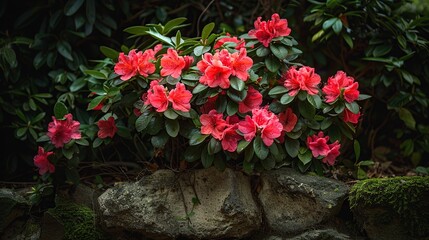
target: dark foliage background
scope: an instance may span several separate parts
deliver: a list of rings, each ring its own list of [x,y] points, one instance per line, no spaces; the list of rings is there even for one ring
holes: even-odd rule
[[[366,171],[376,174],[401,172],[399,168],[413,169],[422,174],[428,174],[429,128],[428,106],[429,102],[429,56],[428,52],[429,24],[427,1],[386,0],[344,1],[337,0],[317,1],[276,1],[260,0],[238,1],[221,0],[205,1],[148,1],[126,0],[121,1],[71,0],[58,1],[52,0],[12,0],[0,2],[0,132],[1,136],[0,163],[0,179],[9,181],[28,180],[34,175],[33,158],[37,149],[36,139],[43,135],[51,118],[53,106],[58,99],[66,103],[71,111],[84,120],[90,119],[90,114],[85,113],[90,93],[82,90],[88,84],[83,71],[95,63],[91,60],[104,58],[98,47],[105,46],[119,50],[122,44],[132,46],[136,39],[130,39],[122,30],[128,27],[150,23],[164,23],[176,17],[187,17],[190,24],[182,35],[192,36],[198,34],[205,24],[215,21],[217,30],[239,35],[252,28],[254,20],[259,16],[267,19],[275,12],[288,19],[293,35],[300,43],[299,48],[304,51],[302,63],[315,67],[324,80],[338,70],[344,70],[358,80],[362,92],[373,96],[362,110],[364,115],[356,136],[360,143],[361,156],[354,156],[353,146],[347,146],[343,155],[344,166],[355,177],[366,178]],[[88,161],[102,157],[99,152],[90,152],[86,154]]]

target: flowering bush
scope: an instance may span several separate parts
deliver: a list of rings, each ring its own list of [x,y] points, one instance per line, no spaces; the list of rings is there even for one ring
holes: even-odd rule
[[[182,37],[179,28],[183,27],[184,18],[173,19],[164,25],[154,24],[132,27],[125,29],[132,37],[144,39],[143,43],[130,49],[123,45],[121,53],[106,47],[100,48],[108,58],[101,61],[93,70],[86,70],[90,100],[88,110],[95,114],[85,124],[75,121],[65,105],[60,100],[54,107],[55,116],[48,127],[48,133],[38,140],[47,142],[44,148],[40,147],[34,161],[41,174],[54,172],[54,165],[63,164],[73,170],[79,161],[79,150],[89,146],[94,148],[115,143],[116,138],[138,140],[145,152],[153,159],[163,159],[170,163],[185,161],[189,163],[200,161],[205,168],[214,164],[222,169],[229,162],[240,165],[247,173],[255,170],[270,169],[277,166],[290,165],[304,171],[311,169],[318,172],[323,171],[323,164],[333,166],[341,152],[341,141],[352,138],[360,116],[360,108],[356,101],[369,97],[358,92],[358,82],[340,70],[324,83],[314,68],[294,62],[301,52],[296,46],[297,42],[290,36],[291,30],[286,19],[281,19],[278,14],[273,14],[271,20],[263,21],[260,16],[255,22],[253,29],[241,37],[212,33],[215,24],[205,26],[200,37],[192,38]],[[176,35],[170,37],[174,30]],[[136,153],[143,152],[137,148]]]

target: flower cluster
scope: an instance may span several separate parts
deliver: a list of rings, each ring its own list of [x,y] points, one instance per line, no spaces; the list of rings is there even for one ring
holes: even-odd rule
[[[205,27],[199,40],[182,38],[179,32],[174,38],[165,36],[174,28],[180,26],[181,20],[173,20],[164,27],[149,26],[142,29],[142,34],[154,37],[154,47],[146,49],[132,49],[127,52],[117,52],[114,66],[104,63],[97,66],[101,74],[94,74],[95,69],[88,73],[92,99],[87,107],[98,121],[92,124],[81,124],[73,119],[71,114],[59,114],[62,118],[54,118],[48,127],[47,139],[51,145],[46,153],[41,147],[34,161],[39,170],[40,174],[51,173],[55,170],[47,156],[62,154],[68,159],[77,158],[78,147],[92,146],[96,148],[104,144],[114,144],[115,134],[134,140],[133,133],[145,147],[137,152],[153,151],[152,158],[169,157],[168,161],[194,161],[200,159],[203,166],[208,167],[216,161],[236,160],[247,171],[266,169],[289,163],[303,171],[319,169],[322,163],[332,167],[340,154],[341,142],[346,138],[352,139],[355,127],[361,115],[357,101],[365,97],[358,92],[358,82],[340,70],[325,82],[313,67],[290,64],[300,53],[296,41],[290,36],[291,30],[286,19],[281,19],[278,14],[273,14],[270,21],[262,21],[260,16],[254,23],[255,28],[240,37],[211,33],[212,26]],[[55,148],[63,151],[49,151]],[[86,131],[80,131],[83,125]]]

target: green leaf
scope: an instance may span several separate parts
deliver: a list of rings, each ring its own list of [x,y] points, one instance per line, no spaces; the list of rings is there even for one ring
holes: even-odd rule
[[[237,149],[237,153],[241,153],[245,148],[246,150],[246,148],[250,143],[250,142],[243,140],[241,140],[238,144]]]
[[[265,46],[261,46],[257,48],[256,53],[257,56],[262,58],[263,57],[267,56],[270,52],[270,50],[269,49],[264,47]]]
[[[88,20],[88,23],[92,25],[95,23],[96,17],[96,13],[95,0],[86,0],[86,16]]]
[[[320,37],[322,37],[324,33],[325,33],[323,29],[322,29],[315,34],[313,36],[311,40],[313,42],[317,41]]]
[[[93,142],[92,147],[95,148],[99,147],[103,142],[103,140],[99,138],[96,138]]]
[[[140,132],[144,130],[149,124],[153,116],[153,114],[146,114],[144,113],[137,118],[135,122],[135,125],[137,132]]]
[[[165,24],[164,29],[164,33],[168,33],[171,29],[181,24],[187,20],[187,18],[181,17],[180,18],[176,18],[169,21]]]
[[[213,22],[208,24],[203,28],[202,32],[201,37],[202,40],[206,40],[207,39],[214,28],[215,26],[215,22],[214,24]]]
[[[354,45],[353,42],[352,38],[347,33],[343,33],[342,36],[345,41],[351,49],[352,49]]]
[[[135,35],[139,36],[141,35],[145,35],[149,34],[146,32],[151,28],[144,26],[131,26],[133,27],[129,27],[123,30],[125,32]]]
[[[317,109],[320,109],[322,104],[322,101],[319,95],[312,95],[308,94],[307,97],[308,102],[314,107]]]
[[[100,49],[100,50],[103,54],[104,55],[109,58],[114,60],[118,59],[119,55],[119,52],[111,48],[105,46],[101,46]]]
[[[333,118],[326,118],[321,122],[320,127],[321,130],[325,130],[331,126],[333,122],[332,119]]]
[[[359,96],[357,100],[359,101],[364,100],[371,98],[371,96],[369,95],[363,94],[359,94]]]
[[[264,144],[260,135],[257,135],[253,142],[253,148],[255,153],[258,158],[262,160],[266,159],[269,153],[269,150],[265,144]]]
[[[281,97],[280,102],[281,104],[286,105],[293,101],[295,97],[296,96],[292,96],[288,94],[290,93],[286,93]]]
[[[299,111],[303,117],[310,120],[314,118],[316,110],[308,101],[300,101],[298,104]]]
[[[89,146],[90,145],[88,141],[89,140],[87,140],[83,138],[79,139],[78,140],[77,138],[76,143],[82,146]]]
[[[198,81],[201,77],[200,75],[192,73],[189,74],[181,75],[181,78],[187,80],[194,81]]]
[[[23,136],[27,133],[28,128],[26,127],[20,127],[22,128],[18,128],[16,131],[16,136],[19,138]]]
[[[97,70],[84,70],[84,73],[89,75],[97,79],[99,79],[104,80],[108,78],[108,76],[101,72]]]
[[[86,79],[81,77],[82,78],[79,78],[74,81],[73,82],[70,86],[69,88],[71,92],[76,92],[81,89],[86,85]]]
[[[285,139],[285,147],[288,154],[293,158],[297,157],[299,152],[300,144],[298,140],[292,139]]]
[[[376,47],[375,48],[372,54],[375,57],[379,57],[383,56],[387,54],[391,51],[392,47],[392,45],[390,44],[384,44],[386,43],[382,44]]]
[[[339,34],[341,32],[343,25],[340,19],[337,19],[333,25],[332,28],[336,34]]]
[[[57,50],[62,56],[71,61],[73,61],[72,52],[70,43],[63,40],[59,40],[61,41],[58,41],[56,46],[57,48]]]
[[[64,7],[64,14],[67,16],[71,16],[77,12],[82,5],[84,1],[85,0],[68,0]]]
[[[179,116],[174,110],[169,108],[168,110],[167,108],[167,110],[163,112],[164,116],[168,118],[169,119],[173,120],[177,118]]]
[[[199,144],[203,142],[209,135],[207,134],[203,135],[198,132],[197,132],[193,134],[192,134],[191,138],[189,140],[189,144],[190,146],[194,146]]]
[[[212,155],[221,151],[222,149],[221,142],[215,139],[216,138],[211,138],[209,142],[207,150],[208,150],[208,153]]]
[[[354,149],[355,157],[356,161],[358,161],[360,157],[360,145],[358,140],[354,140]]]
[[[104,100],[105,96],[98,96],[93,99],[91,101],[88,106],[87,110],[91,110],[95,108],[97,106]]]
[[[68,114],[68,110],[65,104],[61,102],[56,102],[56,104],[54,106],[54,114],[56,119],[63,119],[66,114]]]
[[[245,87],[245,82],[240,79],[236,77],[232,77],[231,79],[230,77],[230,83],[232,88],[238,91],[243,91]]]
[[[260,161],[265,170],[270,170],[274,168],[276,164],[276,161],[273,157],[269,157],[265,159]]]
[[[310,150],[302,147],[298,153],[298,158],[303,165],[306,165],[311,162],[312,158],[312,154]],[[306,149],[303,151],[301,150]]]
[[[349,110],[353,113],[357,114],[358,113],[360,108],[358,104],[356,102],[352,102],[350,103],[346,102],[345,104],[348,110]]]
[[[268,56],[270,57],[265,58],[265,64],[267,68],[269,71],[274,73],[278,71],[280,69],[281,65],[278,59],[277,59],[272,56]]]
[[[273,54],[279,59],[282,60],[286,58],[288,54],[288,50],[283,46],[282,45],[278,45],[270,44],[270,49]]]
[[[179,132],[180,126],[178,121],[176,120],[166,119],[165,125],[168,135],[174,138],[175,136],[176,138]]]
[[[325,21],[322,26],[323,30],[327,30],[327,29],[331,28],[338,19],[337,17],[333,17],[335,18],[331,18]]]
[[[282,86],[276,86],[270,90],[268,94],[271,96],[279,94],[283,94],[289,91],[286,88]]]
[[[184,160],[188,162],[193,162],[201,159],[202,149],[200,146],[189,146],[185,151],[183,155]]]
[[[232,100],[237,103],[238,103],[244,100],[247,94],[247,91],[237,91],[231,88],[227,90],[227,96]]]
[[[201,161],[204,168],[209,168],[212,164],[214,160],[214,155],[208,153],[207,149],[205,150],[203,150],[201,156]]]
[[[193,51],[196,56],[201,56],[205,53],[209,51],[212,48],[209,46],[198,46],[196,47],[195,47]]]
[[[162,131],[161,133],[157,135],[152,137],[151,140],[151,144],[156,148],[164,148],[165,144],[167,143],[169,139],[169,135]]]
[[[238,104],[233,101],[228,101],[226,110],[228,115],[228,116],[232,116],[236,114],[238,110]]]
[[[42,112],[40,113],[33,118],[31,119],[31,123],[34,124],[40,121],[44,118],[46,114],[45,112]]]
[[[398,111],[399,117],[405,124],[407,127],[414,130],[416,125],[416,122],[412,114],[408,109],[404,108],[400,108],[396,111]]]
[[[195,94],[197,94],[207,89],[209,87],[206,85],[204,85],[200,83],[193,89],[192,93]]]
[[[150,35],[154,38],[171,46],[173,46],[174,45],[172,41],[169,37],[164,36],[158,32],[155,28],[151,28],[145,32]]]

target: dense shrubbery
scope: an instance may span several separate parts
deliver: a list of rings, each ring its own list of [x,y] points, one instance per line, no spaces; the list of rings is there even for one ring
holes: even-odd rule
[[[414,166],[427,164],[429,138],[427,109],[428,99],[428,72],[424,67],[428,61],[427,45],[429,21],[423,15],[428,12],[425,4],[411,4],[406,1],[301,1],[280,2],[262,1],[207,1],[201,4],[190,1],[178,4],[155,1],[104,1],[80,0],[62,2],[54,1],[3,1],[1,7],[0,65],[2,70],[0,100],[0,122],[2,126],[3,146],[2,155],[4,160],[0,163],[5,177],[10,176],[18,169],[31,169],[33,156],[37,148],[35,140],[44,134],[57,99],[65,103],[78,120],[91,119],[85,112],[91,92],[83,91],[89,84],[83,72],[92,64],[89,60],[100,58],[99,46],[104,45],[120,50],[122,41],[131,46],[137,39],[126,39],[122,32],[125,27],[147,23],[165,23],[172,18],[184,16],[191,19],[191,25],[186,28],[188,36],[197,35],[202,26],[211,21],[215,22],[219,32],[223,30],[235,34],[244,33],[244,23],[251,23],[259,14],[267,18],[274,12],[279,12],[282,17],[286,17],[294,30],[291,34],[300,42],[299,49],[304,50],[303,61],[306,65],[314,65],[324,80],[338,69],[343,69],[358,80],[363,92],[375,96],[363,109],[365,119],[359,128],[358,135],[362,151],[361,159],[379,161],[401,161],[412,162]],[[92,161],[103,157],[99,151],[80,152],[82,158]],[[350,151],[345,155],[345,159],[360,158]],[[117,158],[114,149],[107,149],[110,157]],[[140,152],[137,157],[124,155],[124,157],[141,159],[145,154]]]

